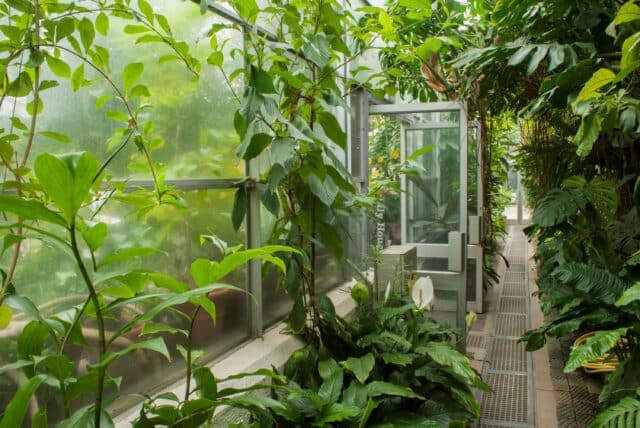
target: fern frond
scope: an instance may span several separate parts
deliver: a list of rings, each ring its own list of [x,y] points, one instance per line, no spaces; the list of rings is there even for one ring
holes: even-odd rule
[[[598,414],[590,426],[590,428],[607,428],[611,427],[626,428],[634,428],[640,426],[640,401],[631,397],[624,397],[621,401]]]
[[[613,347],[620,338],[627,333],[628,327],[624,327],[613,330],[602,331],[595,333],[592,337],[588,338],[584,344],[574,347],[571,352],[564,370],[567,373],[571,372],[585,364],[593,361],[602,356]]]
[[[579,290],[589,294],[605,303],[613,304],[616,300],[629,286],[619,277],[604,269],[583,263],[567,263],[557,267],[554,272],[554,276],[564,283],[572,284]]]

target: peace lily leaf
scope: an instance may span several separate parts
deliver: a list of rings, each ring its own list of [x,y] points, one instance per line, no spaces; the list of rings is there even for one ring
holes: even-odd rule
[[[338,401],[342,392],[343,383],[344,379],[344,374],[342,370],[335,370],[328,378],[324,380],[318,391],[318,395],[324,399],[328,403],[334,403]]]
[[[332,358],[322,361],[318,362],[318,370],[321,377],[324,380],[328,379],[334,372],[342,370],[335,360]]]
[[[368,394],[371,397],[383,396],[384,395],[397,396],[409,398],[415,398],[423,400],[425,398],[417,394],[410,388],[402,386],[387,382],[379,381],[375,381],[366,385]]]
[[[13,428],[17,426],[22,426],[27,409],[32,396],[38,388],[45,380],[48,376],[44,375],[38,375],[29,379],[27,382],[20,386],[7,406],[4,411],[2,419],[0,421],[0,428]]]
[[[574,371],[584,364],[592,361],[602,356],[613,347],[618,340],[627,333],[628,327],[605,331],[601,331],[596,333],[582,344],[572,349],[567,362],[564,368],[564,372],[567,373]]]
[[[436,342],[429,342],[423,347],[418,348],[416,351],[419,353],[426,353],[437,363],[446,367],[450,368],[452,372],[471,383],[475,382],[479,377],[475,370],[471,366],[469,359],[446,343]]]
[[[584,101],[597,95],[597,90],[612,82],[615,78],[615,74],[610,70],[602,68],[595,72],[591,78],[587,81],[582,89],[576,98],[576,102]]]
[[[347,405],[340,403],[333,403],[329,405],[328,409],[324,411],[324,416],[320,419],[319,423],[327,424],[344,420],[358,415],[362,412],[361,408],[355,406]]]
[[[359,358],[349,358],[345,361],[341,363],[344,368],[352,372],[361,383],[365,383],[371,372],[375,364],[375,357],[370,352],[364,356]]]

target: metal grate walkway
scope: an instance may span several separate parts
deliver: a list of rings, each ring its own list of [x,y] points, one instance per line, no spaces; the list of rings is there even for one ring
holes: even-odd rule
[[[497,287],[497,302],[493,307],[496,311],[492,317],[493,323],[484,342],[486,352],[482,370],[483,379],[494,390],[481,396],[481,417],[479,425],[482,428],[497,427],[534,428],[534,400],[531,356],[525,350],[525,344],[517,342],[519,337],[531,326],[529,296],[529,274],[527,258],[528,251],[526,238],[520,225],[511,225],[505,248],[505,254],[510,263]]]

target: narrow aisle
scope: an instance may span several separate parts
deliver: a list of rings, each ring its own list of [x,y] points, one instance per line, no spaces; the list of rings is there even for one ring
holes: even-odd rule
[[[484,341],[485,349],[485,358],[482,368],[482,374],[485,381],[492,388],[494,392],[484,393],[481,400],[481,417],[479,426],[483,428],[496,427],[529,428],[534,427],[534,399],[531,355],[525,351],[525,344],[518,342],[519,337],[531,326],[528,277],[528,244],[521,225],[511,225],[505,248],[505,254],[509,263],[495,291],[497,297],[494,305],[489,305],[489,311],[494,312],[487,315],[487,321],[492,322],[488,329],[488,334]]]

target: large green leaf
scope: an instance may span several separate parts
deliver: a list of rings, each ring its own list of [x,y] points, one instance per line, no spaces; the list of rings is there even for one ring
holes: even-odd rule
[[[22,426],[27,409],[32,396],[41,384],[46,380],[47,376],[45,375],[38,375],[31,378],[25,383],[20,386],[13,396],[11,400],[4,410],[3,416],[0,422],[0,428],[13,428]]]
[[[286,273],[286,267],[283,260],[273,254],[280,252],[292,252],[300,254],[300,252],[292,247],[276,245],[271,245],[253,249],[242,250],[228,255],[218,262],[202,259],[198,259],[191,264],[190,272],[197,286],[201,286],[208,285],[219,281],[239,267],[254,259],[262,259],[273,264],[284,273]]]
[[[627,305],[633,302],[640,300],[640,282],[636,282],[635,284],[626,290],[624,292],[614,304],[619,307]]]
[[[425,398],[413,391],[411,388],[387,382],[381,381],[375,381],[366,385],[368,395],[371,397],[386,396],[397,396],[409,398],[414,398],[423,400]]]
[[[204,398],[212,400],[216,399],[218,390],[217,386],[217,382],[215,377],[209,367],[197,366],[193,371],[193,376],[196,382],[196,390],[201,398]]]
[[[587,156],[591,153],[594,144],[597,140],[602,129],[603,117],[600,113],[596,111],[582,118],[581,124],[574,138],[574,143],[578,145],[577,154],[583,158]]]
[[[627,1],[618,11],[613,21],[614,24],[617,25],[628,22],[634,21],[640,19],[640,7],[632,1]]]
[[[90,152],[84,152],[80,154],[72,154],[57,156],[45,153],[38,156],[35,161],[34,169],[42,187],[53,202],[65,215],[68,221],[73,218],[88,195],[93,183],[94,178],[99,168],[98,162]]]
[[[62,226],[67,226],[67,221],[57,213],[46,208],[41,202],[36,200],[23,198],[15,195],[0,194],[0,211],[14,214],[26,220],[38,220]]]
[[[123,71],[122,78],[124,89],[127,93],[135,84],[140,78],[144,70],[144,64],[137,62],[139,63],[130,63],[126,65]]]
[[[163,338],[161,337],[155,337],[138,342],[128,346],[120,351],[107,353],[100,363],[94,366],[97,367],[107,367],[121,357],[137,350],[150,350],[162,354],[167,360],[171,359],[170,355]]]
[[[328,64],[331,57],[331,52],[327,36],[323,34],[314,34],[314,35],[307,37],[305,42],[302,48],[302,52],[305,58],[321,68],[323,68]]]
[[[134,258],[151,256],[160,253],[160,250],[150,247],[131,247],[129,248],[124,248],[116,251],[108,255],[98,262],[98,266],[103,267],[115,263],[120,263],[128,261]]]
[[[375,358],[372,353],[368,353],[362,357],[358,358],[349,358],[345,361],[341,362],[341,365],[346,369],[352,372],[361,383],[365,383],[371,372],[375,364]]]
[[[526,73],[528,77],[533,74],[537,69],[540,63],[546,56],[549,50],[549,46],[545,45],[537,46],[536,50],[531,59],[528,65]]]
[[[354,417],[358,415],[362,412],[361,408],[340,403],[331,403],[323,412],[323,414],[319,421],[320,424],[329,424],[333,422],[337,422],[342,421],[346,419]]]
[[[452,347],[450,344],[441,342],[430,342],[425,345],[416,349],[416,352],[428,354],[434,361],[441,365],[449,368],[451,372],[459,376],[469,385],[484,385],[480,379],[479,375],[472,367],[469,358]]]
[[[109,305],[107,309],[112,310],[124,306],[133,304],[159,300],[160,302],[151,307],[147,308],[144,313],[138,315],[125,324],[111,336],[110,342],[112,342],[117,338],[131,330],[136,325],[153,319],[160,313],[168,308],[186,303],[194,296],[205,295],[215,290],[222,289],[236,290],[242,292],[247,292],[235,286],[224,284],[214,284],[178,293],[146,294],[128,299],[121,299]]]
[[[347,140],[345,132],[342,129],[339,123],[334,115],[328,112],[320,112],[318,115],[318,119],[326,135],[336,144],[343,149],[345,149]]]
[[[514,66],[519,64],[524,61],[524,60],[537,45],[524,45],[517,50],[510,58],[508,62],[508,66]]]
[[[610,69],[601,68],[595,72],[592,76],[586,83],[576,98],[576,102],[578,102],[586,100],[597,95],[596,91],[601,88],[615,80],[615,75]]]
[[[585,343],[573,348],[564,369],[565,372],[572,372],[584,364],[592,361],[602,356],[613,347],[620,338],[627,333],[628,327],[618,329],[598,332],[586,340]]]
[[[344,378],[344,374],[342,369],[334,371],[321,385],[318,391],[318,395],[324,399],[328,403],[336,403],[340,398],[342,391]]]

